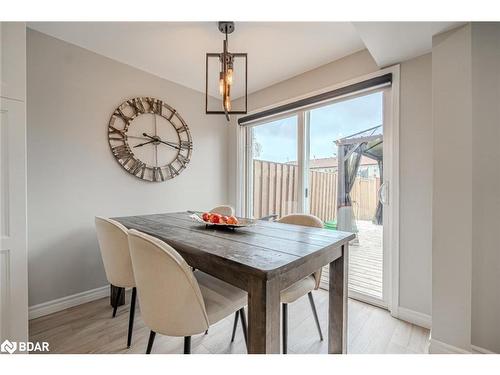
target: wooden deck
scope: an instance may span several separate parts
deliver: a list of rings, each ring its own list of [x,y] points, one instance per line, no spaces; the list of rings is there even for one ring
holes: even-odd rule
[[[383,262],[382,235],[383,226],[375,225],[368,221],[363,221],[357,220],[358,231],[358,244],[351,244],[349,248],[349,285],[350,291],[354,291],[378,299],[382,299]]]

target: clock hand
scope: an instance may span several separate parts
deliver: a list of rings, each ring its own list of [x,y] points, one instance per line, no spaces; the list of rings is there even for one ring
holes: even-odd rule
[[[178,145],[178,144],[172,142],[162,141],[158,136],[154,137],[147,134],[148,133],[143,133],[143,136],[147,137],[153,140],[164,144],[170,147],[174,148],[178,150],[180,150],[180,148]]]
[[[142,146],[153,143],[154,142],[156,141],[152,140],[147,142],[146,142],[133,146],[133,148],[141,147]]]
[[[129,135],[125,135],[127,138],[134,139],[148,140],[149,138],[142,137]]]
[[[175,149],[180,150],[180,147],[176,145],[178,144],[176,144],[171,142],[168,142],[160,140],[158,141],[170,147],[175,148]]]
[[[147,134],[148,133],[146,133],[141,134],[145,137],[147,137],[155,141],[158,139],[154,137]]]

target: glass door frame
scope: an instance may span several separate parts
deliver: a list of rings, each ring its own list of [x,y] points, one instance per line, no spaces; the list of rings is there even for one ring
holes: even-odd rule
[[[246,216],[252,212],[252,162],[251,128],[281,118],[289,117],[294,115],[298,115],[298,163],[301,164],[299,182],[298,207],[302,207],[302,212],[306,213],[310,210],[308,204],[309,200],[307,174],[303,171],[308,171],[309,139],[309,117],[308,113],[312,109],[359,96],[367,95],[369,92],[384,91],[384,155],[391,155],[384,162],[384,182],[390,182],[385,209],[383,243],[384,251],[383,268],[383,302],[365,299],[366,302],[382,307],[387,308],[394,317],[399,317],[399,122],[400,66],[396,65],[361,77],[311,93],[305,96],[313,95],[320,92],[338,88],[391,72],[393,76],[391,87],[376,87],[343,96],[307,107],[263,119],[239,128],[238,137],[240,148],[238,165],[242,168],[238,171],[237,198],[237,208],[241,215]],[[254,110],[258,112],[270,107]],[[295,98],[289,101],[299,99]]]

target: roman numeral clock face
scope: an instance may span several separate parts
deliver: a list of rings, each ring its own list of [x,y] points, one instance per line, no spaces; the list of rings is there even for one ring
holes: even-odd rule
[[[180,174],[186,167],[190,160],[192,149],[192,141],[188,126],[176,110],[160,100],[147,97],[141,97],[128,100],[120,105],[114,112],[110,119],[108,127],[108,139],[113,155],[123,168],[133,175],[146,181],[159,182],[165,181],[173,178]]]

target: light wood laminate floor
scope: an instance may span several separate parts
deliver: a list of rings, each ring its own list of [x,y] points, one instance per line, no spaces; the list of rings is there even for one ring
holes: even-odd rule
[[[119,307],[116,318],[111,318],[112,310],[109,304],[109,298],[104,298],[30,321],[29,330],[31,341],[49,341],[50,353],[145,353],[149,331],[141,319],[139,306],[137,307],[132,345],[130,349],[126,349],[130,293],[127,293],[127,305]],[[427,353],[429,330],[419,327],[394,318],[385,310],[353,300],[349,300],[348,339],[348,353]],[[307,297],[289,305],[289,324],[288,349],[289,353],[327,353],[327,342],[319,339]],[[246,353],[240,323],[238,327],[235,342],[231,344],[230,339],[234,316],[230,316],[211,327],[207,335],[197,335],[192,338],[192,353]],[[157,335],[152,353],[182,353],[184,339]],[[326,336],[328,293],[323,290],[317,290],[314,295],[323,332]]]

